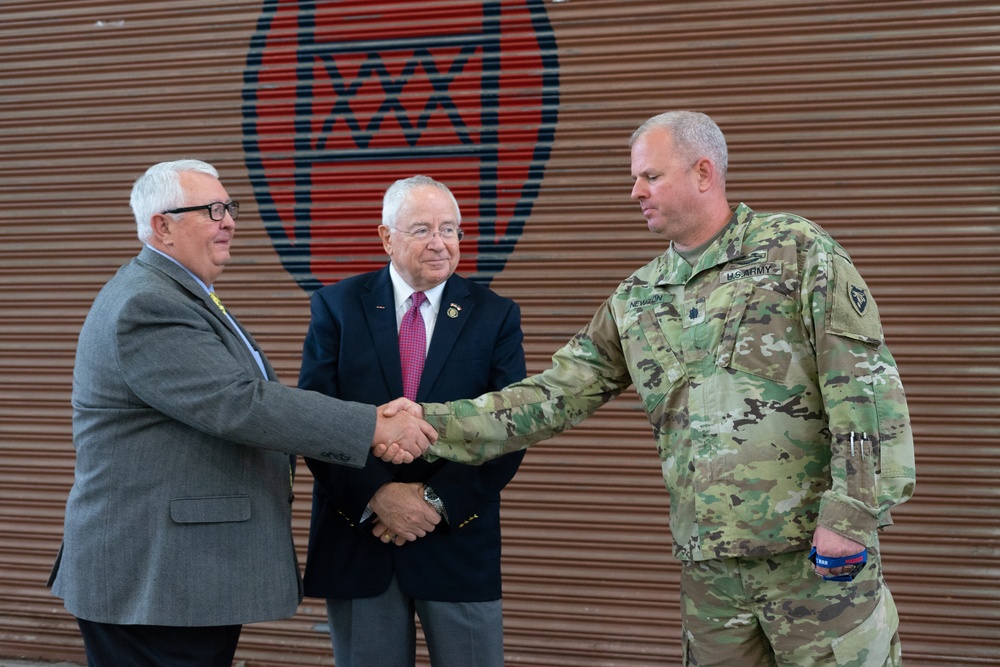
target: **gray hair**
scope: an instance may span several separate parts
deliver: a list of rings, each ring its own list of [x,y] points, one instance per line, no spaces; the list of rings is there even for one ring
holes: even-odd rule
[[[448,196],[455,210],[457,224],[461,224],[461,213],[456,199],[448,187],[442,183],[424,175],[417,175],[395,181],[386,191],[383,199],[382,218],[382,224],[391,229],[395,229],[399,212],[411,192],[418,187],[429,186],[436,187]]]
[[[703,113],[690,111],[670,111],[654,116],[646,121],[634,131],[629,140],[630,148],[643,134],[652,129],[663,129],[669,131],[676,147],[687,160],[693,162],[705,156],[715,165],[724,185],[728,167],[728,151],[725,138],[720,128],[710,117]]]
[[[130,199],[130,205],[137,223],[138,238],[145,243],[151,239],[153,234],[151,219],[154,214],[180,207],[184,204],[185,194],[181,185],[179,174],[183,172],[198,172],[218,178],[218,172],[213,166],[200,160],[186,159],[155,164],[136,180],[133,186]]]

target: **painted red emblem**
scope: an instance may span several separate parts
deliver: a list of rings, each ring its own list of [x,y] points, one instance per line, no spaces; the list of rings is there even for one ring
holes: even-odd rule
[[[420,2],[377,3],[358,1],[331,2],[267,0],[248,54],[244,94],[244,146],[246,162],[263,221],[286,269],[309,291],[344,277],[383,266],[386,260],[376,233],[384,190],[395,180],[416,174],[428,174],[450,186],[461,206],[466,233],[459,272],[486,283],[503,268],[522,231],[537,194],[552,143],[558,107],[558,70],[555,44],[542,2],[533,0],[467,3],[431,8]]]

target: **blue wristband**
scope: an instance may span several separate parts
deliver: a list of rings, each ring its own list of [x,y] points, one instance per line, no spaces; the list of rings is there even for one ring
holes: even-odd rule
[[[819,567],[830,569],[838,567],[853,566],[849,572],[838,575],[824,575],[823,579],[827,581],[836,581],[847,582],[852,581],[859,572],[865,567],[867,560],[867,551],[865,548],[859,553],[838,558],[834,557],[829,557],[818,554],[814,546],[810,552],[808,558],[812,562]]]

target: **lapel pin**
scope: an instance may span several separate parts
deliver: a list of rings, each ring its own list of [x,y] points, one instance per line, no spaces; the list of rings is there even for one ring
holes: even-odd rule
[[[461,308],[458,304],[452,303],[447,311],[447,315],[451,318],[457,318]]]

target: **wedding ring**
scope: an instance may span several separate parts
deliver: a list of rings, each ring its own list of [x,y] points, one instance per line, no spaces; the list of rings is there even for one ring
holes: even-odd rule
[[[395,537],[390,537],[388,531],[387,531],[382,534],[381,539],[387,544],[393,541],[394,541]]]

